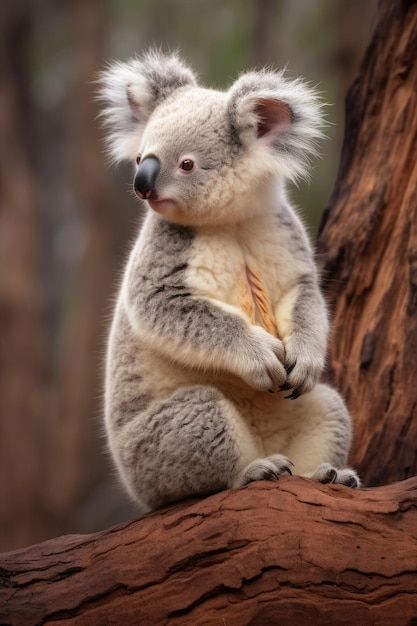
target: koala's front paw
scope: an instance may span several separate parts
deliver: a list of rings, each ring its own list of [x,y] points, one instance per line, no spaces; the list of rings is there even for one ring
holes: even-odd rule
[[[251,329],[252,339],[245,352],[242,356],[241,371],[241,375],[244,381],[253,388],[258,390],[275,392],[286,381],[287,375],[284,365],[284,348],[282,342],[259,326],[253,326]]]
[[[265,458],[256,460],[252,462],[242,471],[234,482],[233,487],[239,487],[254,481],[261,480],[270,480],[274,481],[278,480],[280,475],[285,473],[292,476],[292,472],[290,468],[293,464],[288,458],[280,454],[276,454]]]
[[[293,390],[291,394],[285,397],[293,399],[297,399],[300,395],[309,391],[318,383],[324,367],[325,361],[325,344],[319,347],[306,342],[303,338],[295,334],[291,334],[285,341],[285,366],[287,373],[287,380],[280,390]]]

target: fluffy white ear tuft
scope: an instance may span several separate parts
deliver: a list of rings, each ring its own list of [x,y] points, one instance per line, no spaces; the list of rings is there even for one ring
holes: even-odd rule
[[[154,50],[141,57],[122,63],[116,62],[103,71],[99,79],[100,86],[99,97],[106,105],[101,115],[108,130],[107,144],[110,156],[115,161],[135,159],[137,154],[140,139],[150,116],[156,107],[176,90],[183,87],[196,85],[195,75],[180,61],[176,55],[166,56]]]
[[[258,71],[242,75],[231,88],[228,109],[231,125],[235,139],[243,145],[249,145],[257,140],[266,147],[274,158],[277,171],[285,177],[293,180],[307,175],[310,157],[316,152],[316,142],[322,135],[321,127],[323,126],[322,105],[316,91],[309,87],[301,79],[291,80],[285,79],[282,72]]]

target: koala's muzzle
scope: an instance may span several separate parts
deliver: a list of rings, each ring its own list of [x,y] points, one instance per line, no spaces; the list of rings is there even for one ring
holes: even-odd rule
[[[160,163],[157,157],[151,156],[145,158],[140,164],[137,170],[134,181],[134,189],[136,194],[142,199],[148,199],[152,194],[155,189],[155,183],[160,170]]]

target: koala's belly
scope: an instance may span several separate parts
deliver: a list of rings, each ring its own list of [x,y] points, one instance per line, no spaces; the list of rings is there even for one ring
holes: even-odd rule
[[[212,376],[182,367],[177,364],[173,366],[171,362],[163,357],[150,351],[142,356],[142,375],[146,378],[148,392],[156,399],[165,400],[181,388],[197,385],[209,385],[217,388],[233,407],[230,412],[231,430],[236,419],[241,420],[246,424],[259,454],[263,456],[284,450],[287,446],[291,438],[292,426],[290,416],[287,416],[290,401],[282,399],[284,394],[270,394],[252,389],[236,377],[226,375]],[[157,371],[159,376],[154,376]]]
[[[244,313],[252,324],[258,324],[275,336],[279,335],[274,314],[274,306],[280,295],[274,271],[273,263],[264,261],[261,254],[256,256],[250,253],[241,246],[230,233],[199,237],[194,248],[187,275],[187,284],[197,293],[235,307]]]

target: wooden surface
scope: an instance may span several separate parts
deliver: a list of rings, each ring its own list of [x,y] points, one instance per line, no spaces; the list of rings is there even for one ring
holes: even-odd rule
[[[344,395],[355,418],[356,438],[351,460],[369,486],[406,478],[417,473],[417,223],[417,3],[385,0],[380,3],[374,35],[361,66],[360,77],[349,92],[346,107],[346,129],[341,165],[333,194],[323,220],[319,240],[319,257],[322,263],[324,283],[329,300],[333,303],[333,340],[330,353],[331,380]]]
[[[243,489],[220,493],[204,500],[173,506],[126,525],[93,535],[61,537],[27,549],[0,555],[0,623],[21,626],[72,624],[79,626],[127,626],[131,624],[182,626],[218,625],[223,626],[313,625],[400,626],[417,621],[417,478],[377,489],[353,490],[339,486],[326,486],[298,477],[282,477],[278,483],[257,482]]]

